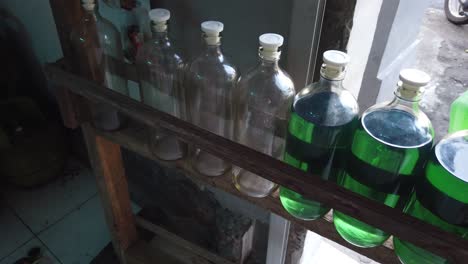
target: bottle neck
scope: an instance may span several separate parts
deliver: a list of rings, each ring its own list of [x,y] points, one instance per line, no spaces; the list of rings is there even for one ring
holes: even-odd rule
[[[416,97],[410,98],[403,96],[400,92],[401,87],[394,92],[395,96],[393,100],[392,102],[391,100],[390,106],[397,106],[397,105],[406,107],[411,109],[415,112],[419,112],[420,109],[419,104],[420,101],[422,96],[420,96],[420,95]]]
[[[263,58],[260,54],[259,59],[259,67],[260,67],[266,70],[270,70],[275,71],[279,70],[279,59],[271,60],[272,59],[267,59]]]
[[[94,9],[84,9],[83,15],[83,19],[87,21],[97,21],[100,17],[100,15],[98,11],[97,12],[97,7],[92,8]]]
[[[221,43],[219,40],[216,44],[212,43],[208,43],[205,39],[203,46],[204,44],[204,53],[207,55],[213,56],[217,56],[222,55],[221,44]]]
[[[168,31],[167,30],[163,31],[159,31],[153,30],[152,32],[153,40],[154,42],[159,43],[165,43],[169,42],[168,33]]]
[[[322,88],[320,89],[331,90],[344,89],[343,84],[343,78],[331,78],[321,72],[320,78],[318,82],[318,87]]]

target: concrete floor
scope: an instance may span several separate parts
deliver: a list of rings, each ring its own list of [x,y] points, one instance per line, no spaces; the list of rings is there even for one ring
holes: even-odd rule
[[[421,42],[417,54],[417,58],[415,62],[415,67],[425,71],[431,75],[432,81],[427,89],[421,104],[423,110],[429,117],[432,121],[436,132],[436,141],[447,134],[450,108],[451,103],[462,93],[468,89],[468,25],[458,26],[454,25],[447,21],[443,9],[443,0],[431,0],[431,7],[426,10],[426,15],[420,33]]]

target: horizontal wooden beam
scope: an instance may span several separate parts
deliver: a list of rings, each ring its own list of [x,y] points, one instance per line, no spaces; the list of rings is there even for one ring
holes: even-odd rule
[[[163,112],[157,110],[90,81],[76,76],[53,65],[47,65],[45,69],[48,78],[55,83],[64,85],[73,92],[91,100],[100,102],[113,107],[137,121],[151,127],[162,127],[172,132],[181,139],[222,158],[232,163],[297,192],[309,199],[318,201],[355,218],[444,257],[455,263],[463,263],[468,257],[468,241],[394,209],[366,198],[343,188],[332,182],[325,181],[269,156],[200,128]]]
[[[233,185],[232,180],[232,176],[229,172],[220,177],[206,177],[196,172],[190,165],[189,160],[165,161],[156,158],[150,151],[146,140],[147,130],[145,126],[134,124],[122,130],[113,132],[96,131],[103,137],[115,142],[125,148],[153,161],[157,162],[160,166],[177,169],[185,175],[198,183],[211,186],[236,196],[269,211],[281,216],[286,219],[294,222],[319,235],[351,249],[361,254],[381,263],[392,264],[398,264],[400,263],[393,251],[393,247],[389,246],[392,243],[387,243],[380,247],[372,248],[362,248],[354,246],[348,243],[336,232],[333,224],[331,215],[326,215],[324,219],[320,219],[313,221],[305,221],[297,219],[292,216],[283,209],[278,197],[269,196],[261,199],[247,196],[239,192]]]

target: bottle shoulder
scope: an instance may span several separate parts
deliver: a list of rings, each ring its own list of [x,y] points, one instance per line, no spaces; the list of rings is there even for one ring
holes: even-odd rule
[[[117,28],[114,24],[105,18],[101,17],[99,17],[96,22],[96,25],[100,34],[111,34],[114,36],[120,36],[119,30]]]
[[[232,63],[229,59],[223,55],[217,56],[209,56],[205,54],[201,54],[191,61],[188,66],[187,70],[189,74],[194,74],[200,76],[210,77],[219,76],[224,76],[231,80],[237,80],[240,74],[237,66]]]
[[[250,93],[255,94],[259,92],[265,93],[269,93],[273,96],[277,94],[286,97],[294,97],[295,91],[294,84],[292,80],[286,72],[280,69],[274,70],[266,69],[259,67],[255,67],[245,74],[241,76],[238,85],[240,90],[248,90]]]
[[[357,100],[351,92],[341,87],[325,87],[318,83],[314,83],[307,86],[298,92],[295,97],[294,102],[295,103],[299,101],[306,102],[317,104],[321,104],[323,107],[317,109],[317,111],[325,111],[321,114],[328,114],[332,113],[326,108],[329,107],[336,108],[340,112],[345,111],[353,115],[357,116],[359,112],[359,106]]]
[[[386,144],[389,145],[401,148],[417,148],[433,142],[434,134],[434,130],[431,122],[425,113],[419,110],[415,110],[402,105],[394,105],[390,102],[383,102],[385,103],[378,104],[366,110],[361,117],[361,125],[365,131],[377,140]]]
[[[173,46],[169,45],[161,45],[157,43],[151,42],[153,41],[148,41],[143,44],[141,48],[139,48],[136,57],[136,63],[141,64],[145,64],[150,66],[155,65],[170,65],[180,67],[184,66],[185,60],[183,57]]]

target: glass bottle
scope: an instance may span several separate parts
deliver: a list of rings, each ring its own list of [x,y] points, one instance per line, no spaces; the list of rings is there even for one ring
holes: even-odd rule
[[[127,62],[134,63],[138,50],[143,44],[143,43],[151,38],[150,20],[148,16],[148,10],[142,3],[142,1],[134,0],[103,0],[107,5],[107,6],[116,11],[110,13],[114,14],[113,21],[118,27],[121,33],[120,33],[123,45],[124,56]]]
[[[400,72],[400,78],[394,100],[375,105],[364,112],[360,120],[360,125],[354,134],[354,138],[351,148],[351,153],[347,156],[346,171],[339,183],[346,188],[362,195],[391,207],[403,209],[413,188],[415,179],[422,171],[423,166],[433,144],[434,131],[431,122],[419,108],[419,104],[422,94],[422,88],[429,82],[430,78],[426,73],[413,69],[407,69]],[[389,238],[389,234],[346,215],[334,210],[334,223],[337,231],[347,242],[360,247],[372,247],[380,245]]]
[[[343,169],[344,157],[349,149],[352,139],[352,134],[357,126],[359,108],[355,97],[342,86],[346,66],[349,61],[349,56],[343,52],[331,50],[324,53],[323,57],[324,63],[321,69],[321,76],[319,81],[302,89],[295,97],[291,110],[292,114],[289,121],[284,158],[285,162],[302,170],[318,175],[323,179],[336,182]],[[283,206],[294,217],[306,220],[314,220],[323,216],[331,209],[327,205],[303,198],[300,194],[280,186],[280,199]]]
[[[466,91],[452,103],[451,107],[450,116],[449,133],[455,132],[461,130],[468,129],[468,91]]]
[[[257,66],[240,78],[237,89],[239,93],[236,120],[236,125],[235,132],[237,141],[254,149],[277,158],[281,157],[286,131],[287,118],[290,106],[295,93],[293,82],[287,73],[279,67],[278,63],[281,53],[279,49],[283,43],[283,36],[276,34],[269,33],[264,34],[259,37],[260,44],[259,53],[260,60]],[[235,185],[238,190],[252,197],[264,197],[268,195],[276,189],[276,184],[246,170],[239,168],[234,172],[233,179]]]
[[[446,137],[439,142],[434,149],[425,169],[425,175],[416,185],[415,190],[409,202],[405,207],[404,212],[438,227],[444,230],[468,239],[468,165],[467,161],[468,153],[468,130],[462,130]],[[443,258],[407,242],[394,237],[394,242],[395,252],[403,264],[443,264],[450,262]]]
[[[203,32],[204,45],[202,53],[195,59],[191,63],[188,68],[187,76],[189,83],[187,92],[188,96],[188,108],[191,120],[194,124],[214,133],[229,139],[233,139],[235,106],[235,100],[234,98],[236,86],[239,76],[238,70],[223,53],[221,49],[221,38],[220,34],[223,30],[224,26],[221,22],[215,21],[206,21],[201,24],[201,28]],[[231,165],[226,161],[197,148],[196,148],[191,158],[192,165],[196,171],[204,175],[211,176],[219,176],[231,169]]]
[[[140,92],[143,103],[177,117],[185,119],[185,105],[182,82],[184,63],[182,56],[176,51],[168,37],[167,26],[167,22],[170,18],[170,12],[165,9],[154,9],[149,12],[153,33],[153,38],[142,46],[139,50],[136,59],[137,70],[140,82]],[[162,128],[150,129],[149,141],[151,150],[156,157],[165,160],[176,160],[184,157],[186,150],[186,144],[178,140],[175,136],[168,133]]]
[[[71,34],[71,39],[73,47],[73,61],[78,72],[85,77],[124,95],[128,95],[127,81],[123,78],[115,74],[116,69],[123,60],[123,55],[120,37],[118,30],[108,21],[99,15],[96,11],[94,0],[83,0],[82,4],[84,11],[82,19],[74,28]],[[123,119],[115,109],[99,103],[92,103],[91,110],[93,117],[94,124],[97,128],[108,131],[118,129],[121,127]]]

